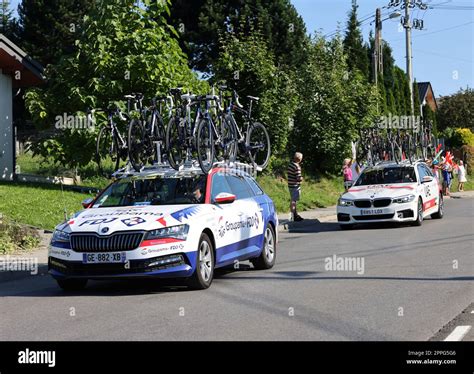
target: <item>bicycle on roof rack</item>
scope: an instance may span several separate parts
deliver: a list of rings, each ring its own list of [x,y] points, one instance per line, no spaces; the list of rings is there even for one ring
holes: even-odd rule
[[[131,120],[128,131],[129,159],[132,166],[136,171],[140,171],[147,164],[158,163],[162,163],[162,155],[167,151],[163,148],[165,137],[165,128],[162,115],[163,103],[169,108],[173,105],[167,105],[172,99],[168,96],[161,96],[152,98],[151,106],[147,107],[143,105],[144,96],[140,93],[124,96],[128,100],[134,102],[134,110],[139,116]]]
[[[235,149],[239,155],[250,160],[254,167],[261,170],[265,168],[269,162],[271,154],[271,145],[269,135],[265,126],[261,123],[252,118],[252,108],[254,102],[258,103],[260,98],[252,96],[246,96],[249,101],[248,109],[244,109],[244,107],[239,101],[239,97],[236,91],[232,89],[232,94],[229,98],[229,105],[226,110],[223,120],[229,123],[233,134],[234,142],[236,142]],[[244,122],[244,132],[238,124],[234,116],[234,112],[241,114]],[[222,86],[220,88],[221,91],[228,87]]]
[[[98,108],[96,109],[88,110],[88,117],[90,121],[95,112],[105,113],[107,117],[106,125],[100,129],[96,142],[96,147],[95,158],[100,174],[106,177],[110,177],[110,174],[106,172],[106,168],[107,164],[112,163],[114,171],[119,169],[122,161],[126,162],[128,155],[128,146],[125,135],[120,132],[118,125],[114,119],[118,117],[122,122],[127,123],[130,119],[128,114],[122,112],[117,106],[113,108],[103,109]]]

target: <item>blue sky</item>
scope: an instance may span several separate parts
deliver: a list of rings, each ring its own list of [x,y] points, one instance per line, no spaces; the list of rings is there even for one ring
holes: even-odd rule
[[[474,86],[474,12],[470,10],[462,10],[432,9],[425,12],[415,10],[412,15],[423,20],[425,31],[413,30],[413,63],[414,77],[418,82],[431,81],[436,96],[451,94],[457,91],[460,87]],[[327,35],[339,28],[344,31],[347,19],[347,14],[351,7],[351,0],[290,0],[304,19],[308,32],[314,34],[317,30]],[[383,38],[391,45],[397,65],[405,70],[405,40],[403,28],[399,28],[400,20],[387,20],[383,22]],[[360,20],[369,15],[374,14],[377,7],[382,8],[388,4],[390,0],[358,0],[359,7],[358,14]],[[474,0],[423,0],[428,4],[434,5],[442,3],[449,6],[474,6]],[[364,37],[368,39],[369,31],[375,27],[368,21],[362,27]],[[12,4],[15,8],[20,0],[13,0]],[[388,9],[383,9],[383,14],[388,13]]]
[[[421,11],[414,11],[413,15],[417,18],[423,18],[425,31],[416,30],[412,31],[413,65],[414,77],[418,82],[427,81],[431,82],[436,96],[450,94],[456,92],[460,87],[473,86],[474,52],[473,40],[474,28],[474,11],[432,9],[425,12]],[[346,25],[347,15],[351,7],[351,0],[290,0],[305,21],[309,33],[320,31],[324,34],[328,34],[334,31],[339,27],[344,30]],[[399,29],[400,19],[394,20],[389,19],[383,22],[382,36],[392,47],[396,64],[405,70],[405,36],[404,29]],[[365,15],[375,14],[375,8],[387,6],[389,0],[358,0],[358,16],[361,21]],[[444,3],[451,6],[474,6],[474,0],[423,0],[428,4],[437,4]],[[367,40],[370,30],[375,27],[367,22],[362,27],[363,35]],[[382,9],[382,14],[390,12],[386,9]]]

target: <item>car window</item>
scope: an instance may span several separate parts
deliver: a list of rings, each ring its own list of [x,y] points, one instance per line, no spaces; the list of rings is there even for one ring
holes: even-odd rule
[[[432,171],[425,165],[423,165],[424,171],[425,169],[425,174],[429,176],[434,177],[434,175]]]
[[[416,177],[415,172],[413,167],[388,167],[384,168],[375,168],[365,169],[361,174],[354,185],[357,186],[369,185],[386,184],[407,183],[411,183],[416,182]]]
[[[226,177],[227,181],[229,184],[233,194],[236,196],[236,199],[243,199],[248,198],[253,196],[253,194],[250,188],[250,187],[245,181],[243,177],[234,175],[227,175]]]
[[[250,177],[245,177],[245,179],[248,183],[251,189],[255,195],[263,195],[264,193],[262,189],[254,179]]]
[[[129,178],[120,179],[107,188],[94,205],[94,207],[131,206],[152,205],[191,204],[197,204],[204,203],[204,198],[206,190],[206,176],[199,176],[197,177],[169,178],[133,179]]]
[[[211,201],[214,201],[215,197],[219,194],[223,192],[228,193],[233,193],[229,185],[225,176],[225,175],[218,173],[217,173],[213,176],[212,180],[211,197]]]
[[[419,164],[417,167],[418,172],[420,181],[423,181],[424,176],[428,175],[426,173],[425,167],[424,169],[423,165]]]

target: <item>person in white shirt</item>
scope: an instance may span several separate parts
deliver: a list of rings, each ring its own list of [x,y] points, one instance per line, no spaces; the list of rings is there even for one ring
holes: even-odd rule
[[[467,182],[466,173],[466,171],[462,160],[459,161],[458,172],[458,190],[459,192],[463,192],[464,190],[464,183]]]

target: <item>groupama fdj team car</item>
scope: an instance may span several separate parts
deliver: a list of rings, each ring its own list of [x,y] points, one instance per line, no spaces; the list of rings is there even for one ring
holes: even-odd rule
[[[108,279],[145,277],[184,278],[193,289],[205,289],[211,285],[215,268],[231,265],[238,261],[250,260],[256,269],[270,269],[275,264],[278,220],[273,202],[249,174],[235,168],[217,167],[205,175],[198,169],[179,171],[163,168],[124,175],[114,182],[93,200],[84,202],[86,209],[75,214],[74,218],[57,226],[54,232],[49,250],[49,272],[63,289],[76,290],[85,287],[88,279]]]
[[[444,213],[443,208],[443,197],[439,182],[430,169],[424,162],[416,162],[412,164],[405,162],[399,164],[388,162],[364,169],[351,188],[340,197],[337,208],[337,218],[342,229],[352,228],[354,224],[374,222],[409,222],[420,227],[424,218],[430,216],[434,218],[442,218]]]

